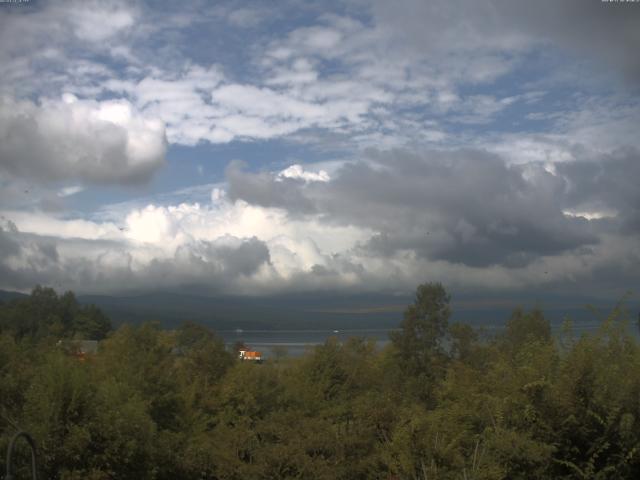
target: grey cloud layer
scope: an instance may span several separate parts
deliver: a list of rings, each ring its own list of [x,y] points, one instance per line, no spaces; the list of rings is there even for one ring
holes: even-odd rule
[[[129,232],[122,232],[114,225],[86,225],[85,240],[21,233],[9,222],[0,233],[1,288],[27,288],[34,282],[57,284],[82,291],[107,292],[140,291],[162,288],[192,288],[211,293],[258,293],[325,290],[368,291],[411,288],[418,282],[434,278],[462,288],[533,288],[544,285],[567,291],[613,292],[622,285],[630,289],[637,283],[640,264],[640,232],[634,183],[638,150],[624,149],[600,158],[556,164],[553,174],[537,163],[510,165],[495,154],[470,149],[426,151],[419,155],[402,150],[372,151],[362,161],[346,164],[321,181],[287,177],[276,173],[251,173],[235,162],[227,168],[227,197],[206,208],[196,204],[156,209],[149,207],[129,217]],[[350,240],[332,241],[330,232],[346,232],[350,229]],[[616,216],[597,218],[599,211],[614,212]],[[225,234],[231,227],[241,234]],[[148,229],[167,224],[155,233]]]
[[[582,162],[575,162],[561,163],[556,166],[558,173],[571,180],[568,186],[566,198],[569,205],[574,209],[591,210],[607,210],[617,214],[617,224],[625,233],[634,234],[640,233],[640,189],[637,182],[640,177],[640,150],[628,147],[618,149],[606,155],[602,159]]]
[[[640,9],[637,4],[621,2],[604,2],[600,0],[539,0],[535,2],[504,0],[494,0],[479,2],[472,0],[438,0],[426,2],[419,0],[402,0],[398,2],[374,1],[375,17],[381,26],[392,30],[419,49],[435,52],[440,51],[516,51],[534,44],[552,44],[583,55],[588,58],[595,58],[616,69],[637,85],[640,80],[640,57],[636,54],[640,40]]]
[[[477,150],[431,151],[417,155],[403,151],[371,152],[369,160],[345,165],[330,182],[306,183],[259,173],[244,172],[233,164],[228,171],[229,197],[254,204],[285,209],[293,216],[318,215],[326,222],[357,226],[378,232],[362,248],[378,255],[393,255],[400,251],[409,251],[420,257],[474,266],[502,265],[508,267],[522,267],[543,256],[553,256],[581,249],[589,249],[598,244],[600,235],[637,221],[637,189],[633,188],[630,172],[637,170],[638,151],[631,149],[614,157],[586,163],[574,161],[558,165],[556,175],[546,171],[540,164],[508,165],[498,156]],[[564,214],[565,210],[597,211],[603,209],[618,211],[616,219],[595,220]]]
[[[0,289],[30,289],[36,284],[49,284],[61,288],[69,288],[85,292],[121,292],[144,291],[166,288],[191,288],[204,292],[228,293],[239,290],[237,283],[257,272],[259,268],[270,263],[269,251],[266,245],[255,237],[243,239],[228,236],[214,241],[199,241],[179,247],[171,257],[158,256],[146,264],[136,265],[131,252],[133,246],[117,241],[66,239],[36,235],[21,232],[9,221],[0,226]]]
[[[102,102],[80,101],[72,97],[67,97],[67,101],[45,102],[38,104],[28,101],[16,101],[0,96],[0,172],[20,178],[33,179],[44,183],[61,180],[82,181],[93,183],[136,183],[148,180],[153,173],[164,164],[166,145],[163,124],[156,120],[149,120],[137,113],[128,102]]]

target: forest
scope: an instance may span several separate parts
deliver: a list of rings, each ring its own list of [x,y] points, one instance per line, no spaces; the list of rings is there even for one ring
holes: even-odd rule
[[[241,362],[212,330],[188,321],[176,330],[163,330],[158,324],[124,325],[114,330],[109,319],[96,307],[81,305],[71,291],[60,295],[48,288],[36,287],[29,297],[0,303],[0,467],[4,473],[4,452],[14,432],[25,429],[37,440],[40,478],[53,479],[454,479],[640,479],[640,348],[628,316],[620,305],[604,317],[597,332],[575,335],[568,320],[561,334],[554,334],[542,311],[515,310],[500,333],[489,336],[464,324],[450,323],[450,296],[440,283],[420,284],[399,326],[383,349],[360,337],[342,343],[332,338],[297,359],[280,352],[263,363]],[[69,349],[75,339],[100,339],[97,354],[80,357]],[[28,478],[28,451],[23,444],[19,451],[17,478]]]

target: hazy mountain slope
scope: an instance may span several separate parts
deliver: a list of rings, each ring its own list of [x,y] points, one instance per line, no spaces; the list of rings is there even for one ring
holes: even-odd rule
[[[289,296],[257,297],[210,297],[179,293],[157,292],[132,296],[79,295],[80,303],[93,303],[100,307],[112,320],[114,325],[157,321],[166,328],[173,328],[185,321],[192,321],[207,325],[217,330],[233,330],[331,329],[394,328],[401,322],[403,309],[413,300],[410,296],[402,296],[378,294],[343,295],[326,293]],[[556,298],[552,295],[508,298],[474,295],[452,297],[452,321],[466,322],[476,326],[501,327],[513,310],[519,306],[529,309],[539,306],[556,327],[566,318],[571,318],[578,325],[597,325],[616,304],[615,300],[595,300],[584,298]],[[637,318],[640,305],[633,298],[626,302],[626,308],[633,322]],[[22,297],[26,294],[0,290],[0,302]],[[593,305],[596,309],[589,309],[586,305]]]

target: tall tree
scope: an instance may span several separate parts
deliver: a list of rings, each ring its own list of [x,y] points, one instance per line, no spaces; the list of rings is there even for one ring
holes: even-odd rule
[[[411,381],[418,389],[420,397],[426,398],[431,397],[430,393],[435,379],[441,376],[444,358],[444,342],[448,328],[448,322],[451,312],[449,305],[450,297],[441,283],[425,283],[417,287],[414,303],[408,306],[404,313],[404,318],[400,326],[400,330],[391,333],[390,338],[396,349],[396,355],[403,371],[410,377]]]

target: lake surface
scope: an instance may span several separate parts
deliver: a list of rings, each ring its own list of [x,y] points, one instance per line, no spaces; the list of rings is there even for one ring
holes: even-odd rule
[[[353,337],[359,337],[374,340],[379,347],[383,347],[389,340],[389,334],[393,329],[358,329],[336,330],[331,329],[323,330],[245,330],[223,331],[217,332],[224,340],[228,346],[232,346],[237,342],[244,342],[247,347],[261,352],[266,359],[273,355],[274,349],[284,349],[289,356],[300,356],[313,347],[324,344],[328,338],[335,337],[341,342]]]
[[[389,333],[398,329],[392,328],[374,328],[370,329],[352,329],[282,330],[225,330],[217,332],[224,340],[228,347],[232,347],[237,342],[243,342],[250,349],[260,351],[265,359],[274,356],[274,350],[284,350],[290,356],[297,357],[319,345],[325,343],[328,338],[335,337],[342,342],[352,337],[359,337],[374,340],[379,348],[383,348],[389,341]],[[573,334],[576,338],[585,333],[594,333],[601,324],[599,320],[577,322],[573,324]],[[504,328],[504,323],[499,324],[476,324],[472,326],[480,331],[481,335],[489,337],[493,336]],[[562,322],[552,323],[552,329],[555,335],[559,335],[562,331]],[[633,334],[637,334],[637,329],[631,326],[630,330]]]

